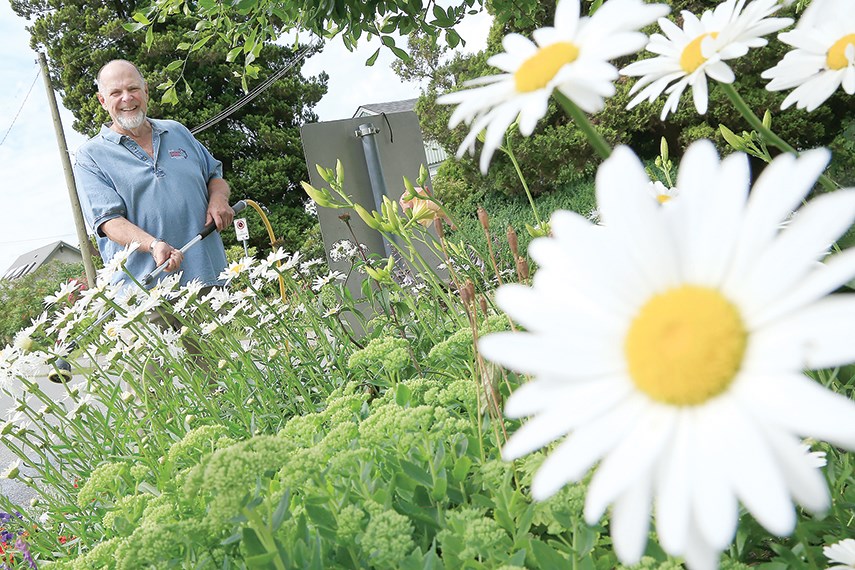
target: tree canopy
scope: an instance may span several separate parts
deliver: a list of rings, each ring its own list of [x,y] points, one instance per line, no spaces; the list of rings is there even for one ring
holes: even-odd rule
[[[149,116],[178,120],[192,129],[214,119],[245,96],[224,44],[214,43],[196,51],[184,67],[177,87],[181,93],[180,100],[172,101],[158,97],[158,87],[168,81],[175,66],[169,67],[182,53],[178,46],[186,41],[185,33],[199,26],[199,19],[182,15],[155,25],[147,43],[145,34],[130,32],[125,25],[141,6],[132,0],[117,0],[105,4],[74,0],[13,0],[12,5],[16,13],[30,20],[31,44],[36,49],[45,49],[50,61],[52,81],[75,118],[73,129],[92,136],[109,117],[97,101],[94,79],[100,66],[114,58],[128,59],[138,65],[150,84]],[[298,182],[307,178],[299,131],[301,124],[318,120],[312,109],[326,91],[327,74],[306,80],[300,73],[302,61],[297,49],[268,43],[259,46],[255,77],[249,80],[248,87],[270,83],[262,92],[224,119],[196,135],[224,165],[225,177],[231,184],[234,198],[249,197],[267,206],[278,237],[284,237],[284,245],[291,250],[301,246],[303,231],[315,222],[303,210],[303,194]],[[266,233],[258,231],[251,241],[262,252],[270,248]]]

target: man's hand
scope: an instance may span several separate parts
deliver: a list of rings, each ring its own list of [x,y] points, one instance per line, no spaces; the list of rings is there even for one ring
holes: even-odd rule
[[[177,271],[183,261],[184,256],[180,250],[173,247],[168,243],[159,239],[151,248],[151,253],[155,261],[156,267],[159,267],[162,263],[167,262],[164,271],[169,272]]]
[[[213,179],[208,183],[209,199],[205,224],[206,226],[213,222],[216,226],[217,230],[221,231],[231,225],[234,217],[234,213],[228,201],[229,197],[229,188],[226,182],[222,179]]]

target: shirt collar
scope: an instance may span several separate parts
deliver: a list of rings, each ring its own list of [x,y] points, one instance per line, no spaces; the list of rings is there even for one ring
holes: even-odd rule
[[[126,136],[118,133],[110,128],[111,123],[103,124],[101,128],[100,135],[105,139],[116,144],[121,144],[121,139]],[[155,134],[159,135],[169,130],[163,122],[149,118],[148,119],[153,131],[153,137]]]

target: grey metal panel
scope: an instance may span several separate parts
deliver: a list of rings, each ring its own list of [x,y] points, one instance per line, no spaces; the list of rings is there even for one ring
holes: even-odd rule
[[[379,131],[375,137],[387,196],[397,202],[404,191],[403,178],[407,177],[412,183],[416,183],[421,165],[428,165],[417,116],[414,112],[408,111],[303,125],[301,136],[311,184],[318,188],[329,187],[318,174],[316,164],[333,169],[337,160],[341,160],[345,174],[344,188],[354,201],[362,205],[369,211],[376,210],[369,173],[362,141],[356,133],[361,125],[369,124]],[[367,246],[370,252],[385,257],[383,241],[379,232],[371,229],[352,211],[318,207],[318,216],[329,265],[333,269],[347,272],[350,264],[329,260],[329,251],[333,244],[342,239],[353,241],[353,237],[339,217],[344,213],[350,213],[350,224],[359,242]],[[363,276],[354,273],[348,280],[348,287],[357,297]],[[420,249],[420,253],[435,265],[441,263],[440,259],[427,249]]]

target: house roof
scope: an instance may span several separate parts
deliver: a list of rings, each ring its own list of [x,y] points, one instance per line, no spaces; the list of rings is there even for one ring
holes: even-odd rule
[[[413,98],[404,100],[376,103],[372,103],[361,105],[353,115],[354,118],[367,115],[386,113],[392,113],[410,111],[414,110],[418,98]]]
[[[0,279],[16,279],[33,272],[45,263],[53,258],[55,254],[66,249],[81,256],[80,250],[63,241],[57,241],[26,253],[18,257]]]

